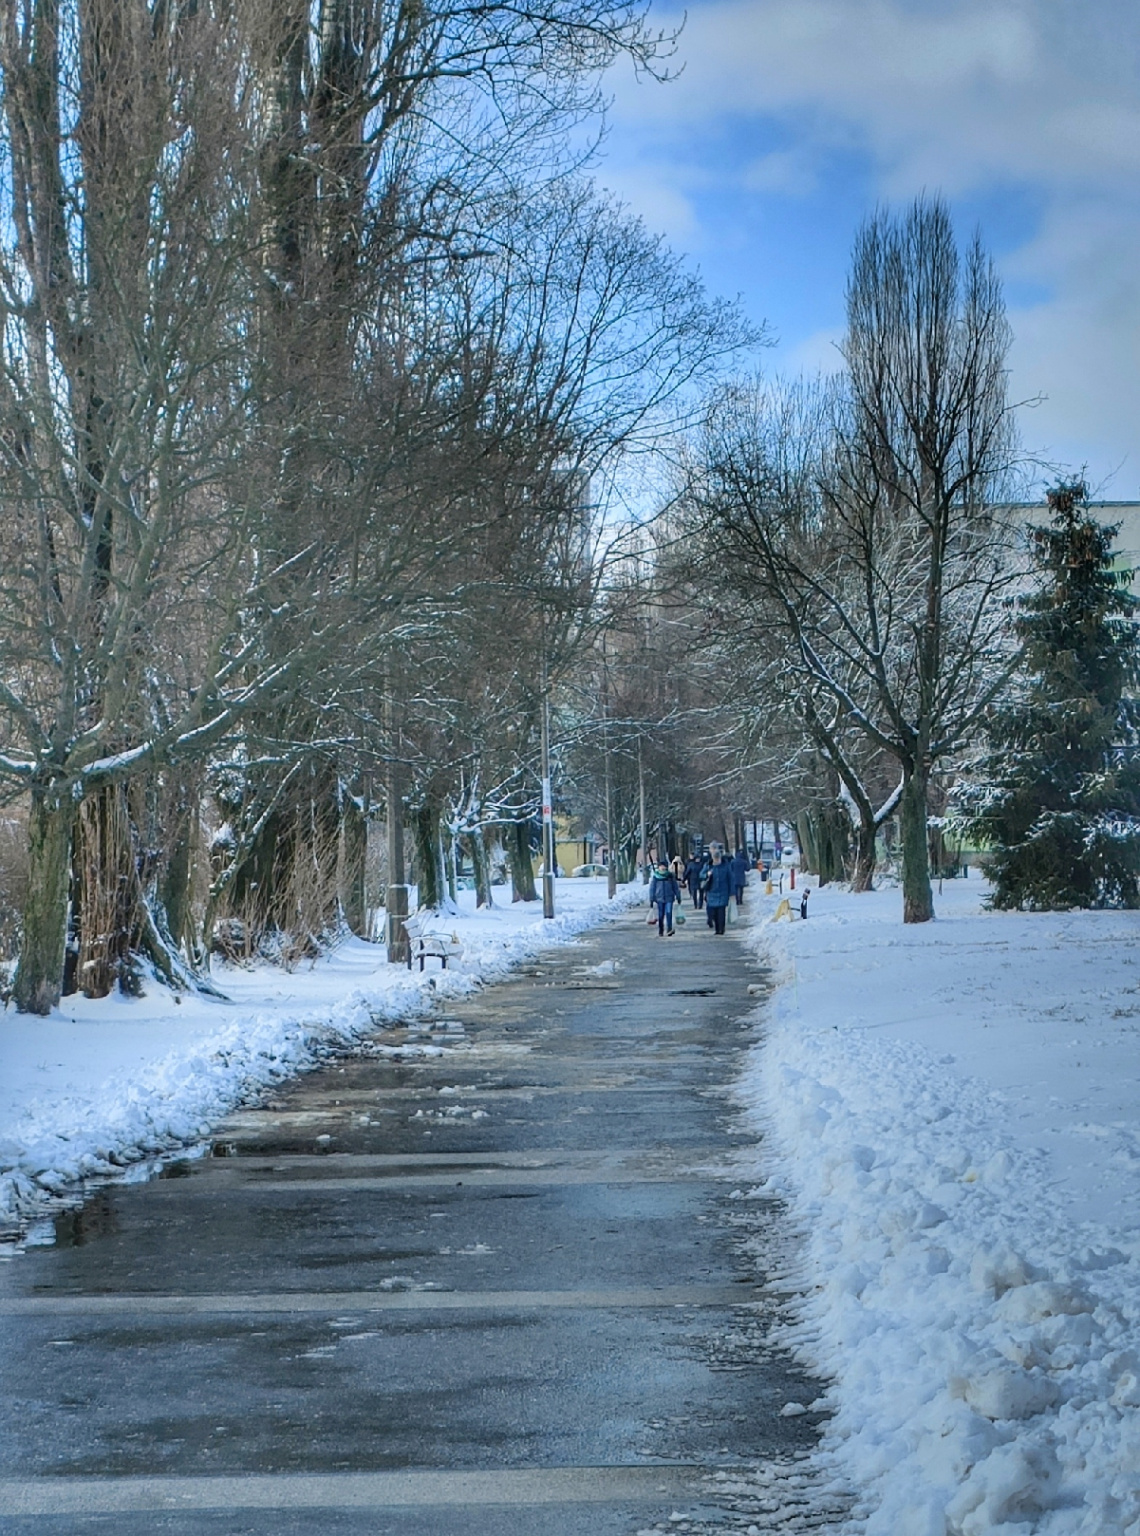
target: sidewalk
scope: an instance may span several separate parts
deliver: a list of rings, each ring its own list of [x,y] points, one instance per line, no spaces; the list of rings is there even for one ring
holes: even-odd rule
[[[816,1489],[802,1462],[815,1442],[818,1413],[786,1413],[788,1402],[813,1403],[819,1384],[765,1338],[778,1306],[760,1285],[782,1248],[782,1223],[771,1207],[745,1209],[737,1198],[740,1158],[752,1142],[723,1102],[751,1040],[748,988],[758,970],[742,947],[688,926],[666,943],[644,924],[642,908],[571,947],[549,948],[501,984],[451,1002],[432,1030],[441,1053],[409,1063],[399,1053],[420,1027],[378,1030],[351,1055],[279,1087],[263,1104],[231,1114],[215,1133],[222,1155],[174,1164],[163,1179],[105,1185],[57,1222],[57,1239],[0,1268],[0,1529],[180,1536],[379,1536],[632,1536],[633,1531],[709,1536],[808,1536],[836,1510]],[[758,1245],[755,1268],[739,1252],[746,1231]]]
[[[614,904],[607,901],[605,879],[559,880],[556,919],[543,921],[540,903],[511,904],[509,888],[495,893],[502,905],[476,913],[474,892],[461,892],[459,916],[440,920],[460,935],[465,949],[463,963],[444,972],[436,961],[423,973],[387,964],[384,948],[350,938],[327,956],[289,972],[267,964],[215,967],[214,979],[231,1001],[171,993],[154,983],[142,999],[69,997],[46,1019],[7,1011],[0,1022],[0,1245],[53,1195],[69,1196],[79,1180],[115,1172],[201,1141],[220,1117],[267,1086],[307,1069],[385,1020],[424,1017],[445,997],[456,997],[502,975],[534,954],[645,898],[639,884],[619,888]]]
[[[767,922],[777,903],[750,889],[750,942],[774,964],[781,987],[769,1012],[770,1028],[744,1074],[740,1093],[778,1156],[779,1172],[764,1191],[784,1194],[804,1235],[807,1300],[793,1338],[806,1363],[833,1378],[834,1418],[826,1431],[822,1460],[866,1493],[857,1528],[875,1536],[976,1536],[992,1530],[1036,1536],[1140,1534],[1140,915],[1130,913],[1002,914],[982,911],[983,881],[946,882],[934,924],[904,928],[897,889],[856,897],[813,881],[809,922]]]

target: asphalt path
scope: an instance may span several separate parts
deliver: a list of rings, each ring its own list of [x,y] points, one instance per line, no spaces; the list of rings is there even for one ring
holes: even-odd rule
[[[781,1300],[767,1279],[787,1247],[777,1205],[751,1196],[756,1148],[732,1108],[730,1089],[743,1051],[756,1036],[758,964],[733,936],[715,937],[695,913],[674,938],[659,939],[636,908],[420,1026],[382,1030],[354,1054],[296,1080],[220,1127],[207,1156],[167,1165],[161,1178],[103,1185],[56,1221],[56,1246],[30,1249],[0,1271],[0,1532],[18,1536],[112,1530],[119,1536],[298,1536],[312,1532],[349,1536],[626,1536],[649,1529],[786,1531],[824,1523],[799,1461],[814,1442],[820,1415],[782,1411],[815,1400],[821,1390],[765,1339]]]

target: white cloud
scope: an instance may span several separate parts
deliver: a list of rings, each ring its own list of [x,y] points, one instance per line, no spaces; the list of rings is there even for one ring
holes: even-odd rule
[[[1094,481],[1115,474],[1109,493],[1129,499],[1140,499],[1140,269],[1137,260],[1140,224],[1134,208],[1074,200],[1050,209],[1036,238],[1006,263],[1013,275],[1025,274],[1047,285],[1049,298],[1010,310],[1015,339],[1011,357],[1011,385],[1020,398],[1043,393],[1047,398],[1023,420],[1023,435],[1028,445],[1039,446],[1078,469],[1086,459]]]
[[[1117,496],[1140,497],[1140,7],[1132,0],[1102,0],[1077,7],[1068,0],[710,0],[695,0],[681,40],[682,75],[667,86],[617,82],[612,147],[620,156],[632,202],[654,224],[653,206],[668,208],[671,188],[679,204],[669,221],[670,235],[690,251],[710,248],[698,209],[717,178],[723,216],[726,194],[778,218],[776,198],[810,199],[826,193],[838,156],[855,156],[869,171],[870,194],[899,202],[927,189],[957,199],[1016,193],[1039,211],[1039,227],[1020,249],[1001,255],[1006,278],[1043,296],[1010,307],[1016,338],[1011,359],[1013,389],[1019,396],[1048,396],[1025,421],[1026,440],[1068,460],[1088,460],[1093,478],[1103,478],[1125,461],[1111,489]],[[790,338],[784,369],[830,364],[834,334]],[[838,320],[844,299],[840,290],[817,305],[817,324]]]
[[[818,167],[813,157],[804,149],[767,152],[749,164],[742,177],[744,187],[750,192],[777,193],[798,197],[806,196],[816,191],[819,185]]]
[[[616,119],[639,135],[686,134],[737,114],[765,116],[791,126],[802,145],[822,154],[853,135],[877,158],[887,181],[903,186],[937,184],[949,193],[985,177],[1070,179],[1081,184],[1140,172],[1140,101],[1137,96],[1137,62],[1140,58],[1140,11],[1115,0],[1121,26],[1111,48],[1094,32],[1075,26],[1064,0],[1032,3],[964,0],[934,16],[903,0],[717,0],[690,11],[681,40],[682,74],[666,87],[622,79],[615,95]]]
[[[645,221],[646,226],[656,234],[661,234],[676,248],[689,247],[699,240],[699,225],[691,200],[679,186],[671,183],[666,173],[649,166],[643,171],[606,169],[605,185],[619,200]]]
[[[772,371],[787,377],[794,377],[798,375],[835,374],[842,368],[843,362],[839,349],[843,336],[838,328],[824,328],[790,345],[779,345],[775,350]]]

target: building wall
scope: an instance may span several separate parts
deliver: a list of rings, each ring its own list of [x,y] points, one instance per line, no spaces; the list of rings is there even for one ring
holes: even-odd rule
[[[1103,524],[1119,526],[1115,553],[1117,570],[1131,570],[1130,590],[1140,598],[1140,501],[1095,501],[1088,504],[1090,514]],[[1050,522],[1048,509],[1043,502],[1015,504],[1012,509],[1028,525],[1046,525]]]

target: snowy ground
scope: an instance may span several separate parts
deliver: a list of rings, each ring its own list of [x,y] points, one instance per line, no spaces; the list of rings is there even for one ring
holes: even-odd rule
[[[443,998],[454,997],[496,977],[551,943],[570,942],[576,933],[645,896],[640,884],[620,888],[612,906],[607,900],[605,879],[567,879],[556,883],[556,919],[543,921],[540,903],[511,904],[509,889],[496,894],[502,905],[475,913],[473,892],[461,894],[459,916],[440,919],[437,929],[458,934],[464,946],[463,962],[444,971],[430,959],[425,973],[387,964],[383,948],[350,939],[331,954],[290,973],[264,965],[216,969],[215,978],[230,1000],[172,996],[157,986],[143,999],[70,997],[47,1019],[7,1012],[0,1023],[0,1229],[11,1233],[54,1196],[66,1197],[78,1181],[137,1166],[208,1136],[211,1126],[237,1104],[373,1029],[377,1021],[424,1016]]]
[[[934,924],[904,929],[897,889],[859,897],[813,886],[810,921],[769,922],[776,901],[750,889],[752,940],[773,962],[782,985],[767,1012],[770,1029],[749,1064],[741,1094],[764,1133],[768,1184],[787,1198],[805,1241],[796,1347],[833,1382],[821,1461],[832,1477],[861,1491],[851,1528],[872,1536],[1058,1536],[1140,1534],[1140,914],[1004,914],[983,912],[984,883],[947,881]]]
[[[904,929],[897,890],[862,897],[813,888],[811,921],[769,923],[777,901],[749,888],[750,939],[772,960],[781,983],[740,1093],[762,1132],[766,1189],[783,1193],[804,1236],[801,1314],[791,1341],[833,1384],[820,1466],[836,1487],[859,1490],[853,1528],[868,1536],[1140,1536],[1140,914],[1019,915],[982,912],[983,883],[947,882],[934,924]],[[0,1028],[0,1226],[93,1178],[198,1142],[233,1105],[374,1028],[377,1019],[412,1018],[605,917],[604,881],[559,881],[559,919],[545,924],[534,907],[502,907],[447,920],[466,945],[461,970],[422,975],[386,965],[378,948],[354,942],[291,975],[265,967],[225,972],[228,1004],[204,999],[70,1000],[46,1021],[7,1013]],[[619,891],[617,906],[644,899],[637,885]]]

